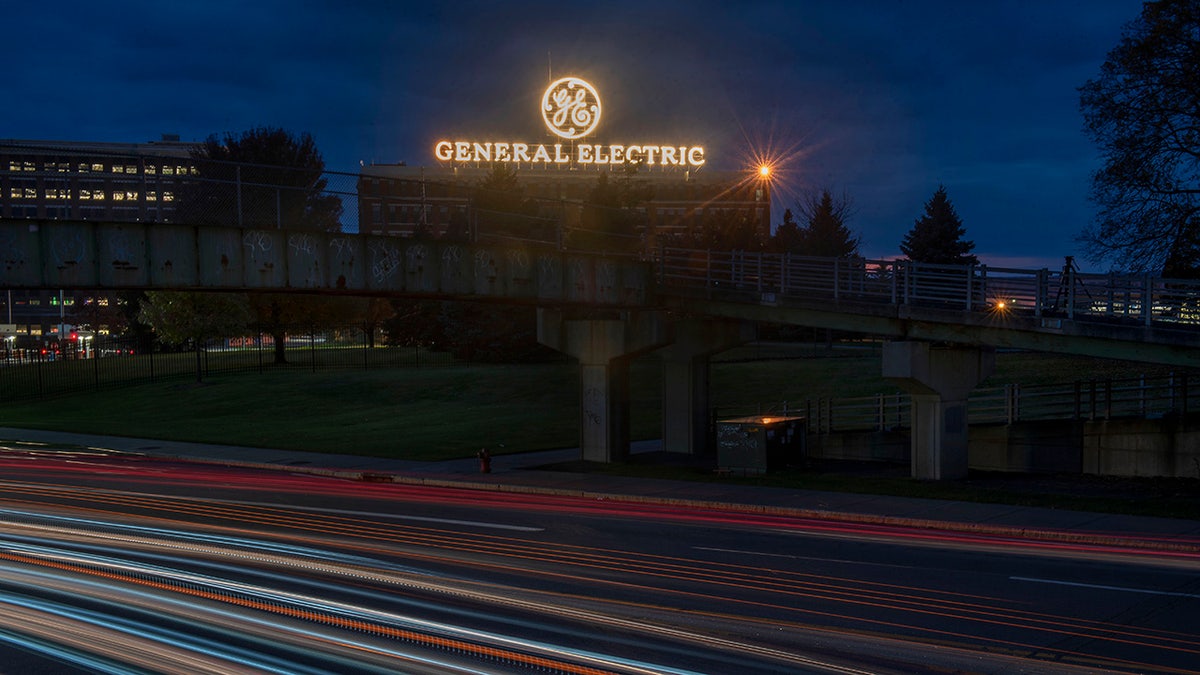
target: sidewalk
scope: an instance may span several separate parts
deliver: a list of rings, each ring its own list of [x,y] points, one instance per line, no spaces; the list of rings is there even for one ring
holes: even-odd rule
[[[7,440],[98,447],[127,453],[214,463],[317,473],[355,479],[533,493],[735,510],[846,521],[944,529],[1012,536],[1035,537],[1082,543],[1133,545],[1145,548],[1180,549],[1200,553],[1200,521],[1071,511],[1041,508],[753,486],[730,481],[693,482],[542,470],[536,467],[579,459],[579,449],[497,455],[492,458],[492,473],[481,475],[476,458],[436,462],[423,462],[355,456],[7,428],[0,428],[0,443]],[[658,441],[634,443],[633,453],[658,450]]]

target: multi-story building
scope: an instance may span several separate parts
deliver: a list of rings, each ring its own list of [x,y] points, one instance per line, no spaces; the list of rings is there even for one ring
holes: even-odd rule
[[[93,220],[115,222],[171,222],[175,216],[176,200],[183,182],[192,178],[197,172],[190,158],[194,144],[180,142],[178,136],[165,135],[158,141],[133,144],[121,143],[0,140],[0,217],[22,219]],[[84,314],[99,318],[111,314],[106,308],[114,298],[78,289],[48,292],[1,289],[0,301],[4,306],[0,313],[7,346],[46,346],[62,336],[61,324],[78,322]],[[103,330],[105,326],[96,324],[93,328]]]
[[[478,212],[478,189],[492,169],[482,166],[438,168],[411,167],[401,164],[372,165],[362,169],[358,188],[360,232],[409,236],[421,230],[437,235],[461,226],[486,228],[488,219],[502,214]],[[637,172],[628,178],[646,197],[634,207],[643,217],[642,238],[648,245],[667,235],[681,235],[697,231],[707,220],[724,219],[745,223],[763,237],[770,235],[770,203],[769,182],[747,172],[691,171],[659,171]],[[605,169],[536,168],[514,169],[523,198],[536,204],[530,218],[554,221],[558,224],[585,229],[589,226],[585,206]],[[606,175],[610,183],[624,179],[625,175],[617,169]]]
[[[174,204],[181,182],[196,173],[190,157],[194,144],[180,142],[177,136],[164,135],[162,140],[136,144],[10,140],[0,139],[0,217],[15,218],[99,220],[127,222],[169,222],[174,214]]]

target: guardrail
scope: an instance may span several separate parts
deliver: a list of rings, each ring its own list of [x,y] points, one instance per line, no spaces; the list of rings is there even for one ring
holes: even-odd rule
[[[726,291],[754,294],[762,300],[793,298],[801,300],[897,305],[935,306],[974,312],[1010,312],[1075,320],[1122,321],[1200,331],[1200,281],[1159,278],[1147,275],[1084,274],[1067,265],[1062,271],[1017,269],[979,265],[939,265],[900,260],[834,259],[775,253],[660,248],[654,262],[660,286],[706,289],[711,298]]]
[[[1106,420],[1118,418],[1147,418],[1176,414],[1183,416],[1200,409],[1200,386],[1186,374],[1173,374],[1168,376],[1078,381],[1072,383],[1032,386],[1014,384],[978,389],[968,399],[968,424],[1010,424],[1021,421],[1050,420]],[[723,408],[715,412],[722,418],[753,415],[801,415],[807,418],[809,433],[826,433],[846,431],[882,431],[911,428],[911,398],[906,394],[892,393],[866,397],[810,399],[798,402],[786,401],[768,406],[747,406]]]

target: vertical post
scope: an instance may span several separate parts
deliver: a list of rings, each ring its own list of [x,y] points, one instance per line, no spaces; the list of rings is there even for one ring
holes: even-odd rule
[[[892,261],[890,264],[892,272],[891,277],[891,303],[894,305],[898,304],[898,288],[899,266],[898,261]]]
[[[315,328],[310,326],[309,336],[310,346],[310,362],[312,371],[316,373],[316,357],[315,359],[316,351]]]
[[[1147,409],[1145,376],[1143,373],[1139,378],[1139,386],[1138,390],[1139,398],[1139,413],[1141,417],[1145,418]]]
[[[1064,269],[1064,273],[1068,287],[1068,302],[1067,315],[1069,319],[1074,319],[1075,301],[1075,274],[1073,266],[1068,266]]]
[[[100,381],[98,365],[99,361],[96,357],[94,350],[92,356],[94,376],[95,387],[98,392],[100,389]]]
[[[236,165],[235,170],[236,196],[236,204],[238,216],[238,226],[243,227],[242,191],[241,178],[241,167]]]
[[[1047,286],[1047,281],[1048,269],[1042,268],[1037,275],[1035,297],[1035,317],[1041,318],[1043,311],[1044,302],[1043,300],[1046,294],[1045,290]]]
[[[968,264],[966,267],[967,280],[966,278],[966,288],[965,309],[969,312],[972,308],[972,302],[974,286],[974,266]]]
[[[1152,324],[1153,294],[1153,278],[1148,274],[1144,276],[1143,300],[1142,304],[1144,321],[1144,325],[1148,327]]]

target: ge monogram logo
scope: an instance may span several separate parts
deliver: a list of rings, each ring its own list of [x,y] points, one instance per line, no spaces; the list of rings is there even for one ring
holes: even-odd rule
[[[543,97],[541,109],[546,124],[552,133],[566,139],[575,139],[585,136],[595,129],[599,121],[601,113],[600,101],[597,92],[587,81],[574,77],[566,77],[556,81],[547,88]]]

